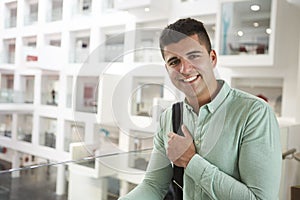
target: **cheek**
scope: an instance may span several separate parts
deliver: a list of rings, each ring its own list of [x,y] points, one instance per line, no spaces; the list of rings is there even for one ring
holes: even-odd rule
[[[168,69],[167,71],[170,78],[173,79],[177,76],[178,72],[174,69]]]
[[[213,66],[211,62],[207,61],[208,62],[200,62],[195,65],[194,66],[196,70],[198,70],[203,73],[210,73],[208,72],[213,70]]]

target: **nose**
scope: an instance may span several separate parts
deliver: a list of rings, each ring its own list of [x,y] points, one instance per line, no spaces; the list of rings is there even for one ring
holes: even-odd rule
[[[192,63],[184,59],[182,59],[182,63],[180,64],[182,64],[180,68],[180,73],[185,74],[190,74],[188,73],[192,70],[193,66]]]

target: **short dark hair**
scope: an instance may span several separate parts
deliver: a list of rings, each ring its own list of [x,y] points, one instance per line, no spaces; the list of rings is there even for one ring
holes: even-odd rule
[[[161,33],[160,38],[159,40],[161,53],[163,58],[164,58],[164,47],[172,43],[176,43],[185,38],[192,35],[197,34],[198,37],[201,44],[205,46],[208,52],[212,51],[211,50],[211,42],[203,23],[200,21],[190,18],[183,18],[185,19],[180,19],[173,23],[168,25]]]

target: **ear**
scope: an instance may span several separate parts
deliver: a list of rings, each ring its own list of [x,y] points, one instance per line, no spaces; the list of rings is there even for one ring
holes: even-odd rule
[[[210,62],[212,63],[213,67],[215,67],[217,63],[217,55],[215,51],[216,50],[211,50],[210,53]]]

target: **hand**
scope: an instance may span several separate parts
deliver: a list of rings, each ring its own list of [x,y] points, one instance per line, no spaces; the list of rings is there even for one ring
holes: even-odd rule
[[[181,128],[184,135],[185,136],[181,136],[175,133],[171,132],[168,135],[169,139],[168,143],[167,154],[168,158],[177,166],[185,168],[188,164],[191,159],[196,153],[195,146],[193,142],[193,138],[188,130],[185,125],[182,125]]]

